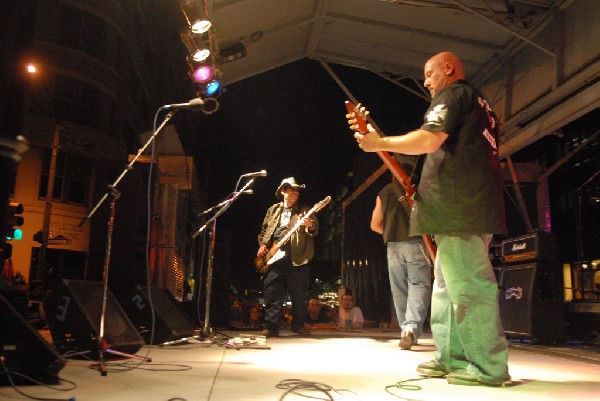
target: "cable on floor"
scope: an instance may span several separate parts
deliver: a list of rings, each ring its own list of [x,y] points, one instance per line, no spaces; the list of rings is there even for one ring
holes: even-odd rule
[[[287,395],[292,394],[303,397],[320,400],[325,400],[336,401],[331,394],[334,393],[347,397],[349,397],[342,393],[346,392],[351,393],[356,401],[361,399],[357,394],[347,389],[336,389],[324,383],[294,379],[287,379],[280,382],[276,385],[276,388],[281,389],[286,389],[286,391],[279,399],[279,401],[283,401]],[[319,392],[328,398],[324,398],[306,394],[310,391],[314,391]]]
[[[397,398],[401,399],[405,401],[422,401],[417,399],[404,397],[397,394],[391,390],[395,388],[400,390],[413,391],[418,391],[422,390],[422,386],[415,384],[411,384],[411,383],[423,380],[428,379],[428,377],[418,377],[420,378],[408,379],[399,381],[393,385],[389,385],[385,387],[385,391],[389,394]]]
[[[63,389],[36,380],[30,377],[19,372],[9,370],[5,364],[3,355],[0,359],[0,368],[1,366],[0,376],[6,376],[11,386],[15,391],[21,395],[30,399],[42,401],[75,401],[75,397],[64,398],[56,398],[38,397],[32,396],[22,391],[18,388],[14,382],[13,377],[16,376],[23,378],[29,381],[34,384],[40,385],[57,391],[69,391],[73,390],[77,388],[77,383],[64,379],[59,378],[60,381],[71,384],[70,388]]]

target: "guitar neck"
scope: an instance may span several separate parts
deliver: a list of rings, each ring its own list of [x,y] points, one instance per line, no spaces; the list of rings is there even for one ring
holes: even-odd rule
[[[381,158],[384,163],[389,169],[394,176],[402,185],[406,193],[406,197],[411,207],[412,205],[412,196],[415,192],[415,189],[411,182],[410,178],[402,168],[395,157],[388,152],[384,151],[376,151],[377,155]],[[355,106],[352,102],[346,101],[345,103],[347,114],[353,118],[353,128],[357,130],[362,134],[368,133],[367,122],[367,113],[363,113],[364,109],[363,107],[362,112],[359,107]],[[378,132],[378,135],[384,136],[382,133]]]
[[[406,193],[406,198],[410,206],[412,206],[412,196],[415,192],[415,189],[411,182],[410,178],[402,168],[397,161],[396,158],[389,153],[384,151],[379,151],[375,153],[377,153],[384,163],[389,169],[396,179],[400,182],[404,189]]]
[[[386,151],[376,151],[377,154],[395,177],[402,185],[406,193],[406,201],[411,208],[413,204],[413,196],[416,190],[412,184],[410,178],[402,168],[395,157]],[[348,121],[351,125],[351,129],[359,132],[363,135],[369,133],[366,118],[368,112],[364,112],[364,108],[358,107],[351,102],[347,101],[345,103],[347,114]],[[437,248],[433,241],[431,235],[422,235],[423,239],[433,262],[436,258]],[[380,136],[384,135],[378,132]]]

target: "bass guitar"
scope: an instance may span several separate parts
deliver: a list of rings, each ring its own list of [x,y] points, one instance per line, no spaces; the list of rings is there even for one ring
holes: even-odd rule
[[[281,248],[285,246],[292,236],[302,225],[302,220],[318,212],[331,202],[331,196],[327,196],[322,200],[314,205],[307,213],[299,217],[297,221],[291,229],[290,228],[281,240],[273,243],[272,247],[262,256],[255,258],[255,265],[257,270],[263,275],[267,273],[273,263],[285,256],[285,252]]]
[[[395,177],[402,185],[406,193],[406,199],[411,209],[413,204],[413,197],[416,190],[409,177],[399,164],[396,158],[389,153],[384,151],[376,151],[377,154]],[[346,117],[351,130],[358,132],[364,135],[369,132],[367,126],[367,120],[369,112],[359,104],[355,106],[351,101],[346,101],[345,104],[347,113]],[[435,261],[437,249],[430,235],[423,235],[423,239],[432,261]]]

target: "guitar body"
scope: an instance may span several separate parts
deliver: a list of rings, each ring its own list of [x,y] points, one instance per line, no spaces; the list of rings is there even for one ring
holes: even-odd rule
[[[387,152],[378,150],[377,154],[395,177],[402,185],[406,193],[406,199],[411,208],[413,204],[413,195],[417,191],[410,181],[410,177],[406,173],[399,164],[394,156]],[[352,130],[357,131],[362,134],[368,133],[366,118],[367,112],[362,108],[353,104],[352,102],[346,101],[345,103],[348,121]],[[423,239],[432,261],[435,261],[437,250],[432,237],[429,235],[423,235]]]
[[[285,253],[281,248],[278,242],[274,242],[272,246],[267,252],[266,254],[261,257],[256,257],[254,262],[256,267],[257,271],[262,274],[266,274],[270,268],[271,264],[284,257]]]

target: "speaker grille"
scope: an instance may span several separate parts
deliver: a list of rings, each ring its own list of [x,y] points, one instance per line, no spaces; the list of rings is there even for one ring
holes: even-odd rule
[[[90,281],[64,280],[61,288],[49,297],[46,308],[48,323],[57,349],[74,349],[78,351],[90,351],[97,356],[98,352],[98,337],[100,333],[100,325],[103,299],[104,295],[103,283]],[[108,288],[107,293],[106,312],[104,318],[104,339],[110,348],[121,352],[131,354],[136,352],[143,346],[144,342],[137,332],[135,328]]]
[[[147,343],[157,344],[192,336],[194,331],[192,324],[186,318],[176,305],[176,302],[167,289],[152,287],[148,293],[148,287],[138,286],[135,291],[126,298],[121,301],[121,305],[144,338]],[[151,339],[152,319],[152,305],[155,313],[155,318],[154,337]]]
[[[8,371],[19,373],[46,384],[58,384],[58,373],[64,366],[66,362],[54,349],[16,310],[1,294],[0,296],[0,353],[5,359],[4,363]],[[32,385],[32,382],[18,375],[10,375],[13,382],[18,385]],[[9,380],[5,374],[0,374],[0,385],[10,385]]]
[[[562,283],[557,264],[550,263],[533,263],[511,266],[505,266],[500,273],[500,283],[499,300],[500,312],[505,333],[509,336],[522,337],[541,340],[560,340],[565,338],[565,316],[564,303],[562,297]]]

